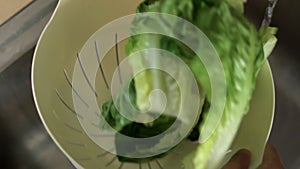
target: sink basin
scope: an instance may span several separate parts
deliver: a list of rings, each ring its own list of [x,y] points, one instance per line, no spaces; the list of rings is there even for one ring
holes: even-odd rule
[[[1,145],[1,152],[6,152],[0,155],[1,168],[31,168],[52,169],[59,168],[70,169],[74,168],[71,164],[49,137],[40,120],[35,109],[31,91],[30,76],[31,62],[33,54],[33,49],[30,49],[15,62],[0,74],[0,131],[2,134],[0,143]],[[299,22],[289,22],[287,18],[297,17],[300,13],[295,12],[300,8],[300,2],[291,0],[280,1],[275,11],[274,19],[272,23],[280,28],[279,33],[279,43],[275,50],[269,59],[273,72],[276,90],[276,109],[273,127],[269,142],[276,146],[283,160],[284,164],[287,169],[298,169],[300,165],[300,138],[299,131],[300,125],[299,121],[300,117],[300,90],[298,87],[300,84],[299,72],[300,74],[300,60],[296,45],[299,44],[300,38],[299,32],[292,30],[299,30],[300,26]],[[258,24],[264,11],[265,4],[259,5],[260,1],[254,0],[249,2],[246,9],[253,20]],[[257,15],[250,12],[254,10]]]
[[[30,50],[13,64],[0,74],[0,97],[1,95],[0,104],[0,126],[1,138],[0,142],[1,148],[1,159],[0,157],[1,168],[33,168],[50,169],[59,168],[70,169],[74,168],[66,158],[59,150],[49,137],[40,121],[36,111],[32,97],[30,79],[31,62],[33,54],[33,50]]]

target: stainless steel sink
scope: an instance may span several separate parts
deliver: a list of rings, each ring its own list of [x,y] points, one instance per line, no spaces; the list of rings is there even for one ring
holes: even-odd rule
[[[0,74],[0,128],[1,136],[0,143],[1,147],[0,152],[0,156],[1,168],[39,168],[43,169],[66,168],[74,168],[49,137],[40,120],[36,111],[33,100],[31,90],[30,72],[33,49],[31,49]],[[300,1],[292,0],[279,1],[272,23],[280,28],[279,34],[279,42],[275,51],[269,59],[273,70],[276,88],[276,112],[273,129],[270,138],[270,142],[276,146],[280,154],[287,169],[300,169],[300,136],[299,132],[300,126],[300,87],[300,77],[300,59],[298,56],[297,46],[300,40],[300,32],[295,30],[300,30],[300,23],[292,20],[294,18],[298,18],[300,14],[296,9],[300,9]],[[255,23],[259,23],[260,19],[263,14],[265,5],[257,0],[249,1],[246,10]]]
[[[0,74],[0,129],[1,137],[0,141],[1,149],[1,156],[0,158],[1,168],[20,168],[24,169],[41,168],[49,169],[60,168],[74,168],[50,138],[46,132],[39,118],[33,102],[30,77],[31,66],[31,62],[33,54],[33,50],[30,50],[13,64]]]

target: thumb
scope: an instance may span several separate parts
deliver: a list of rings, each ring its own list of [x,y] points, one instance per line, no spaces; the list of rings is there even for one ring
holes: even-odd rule
[[[225,169],[248,169],[250,164],[251,158],[251,153],[247,150],[243,149],[239,151],[231,158],[231,160],[222,168]]]

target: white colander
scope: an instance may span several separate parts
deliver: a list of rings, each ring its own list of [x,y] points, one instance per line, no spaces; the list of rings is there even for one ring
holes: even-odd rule
[[[93,34],[103,26],[118,18],[135,13],[135,9],[141,0],[133,0],[129,1],[123,0],[60,0],[56,9],[52,17],[39,40],[34,57],[32,71],[32,81],[34,98],[40,116],[49,134],[57,145],[77,168],[118,169],[137,169],[141,168],[158,169],[176,169],[182,167],[182,158],[188,153],[195,149],[195,145],[185,141],[169,153],[166,157],[143,163],[122,163],[118,161],[115,154],[109,152],[98,145],[91,139],[83,128],[79,120],[81,118],[85,118],[84,115],[77,114],[75,110],[72,97],[76,93],[76,89],[72,85],[73,72],[76,61],[80,60],[80,55],[78,59],[78,52],[82,51],[85,44],[97,37]],[[252,153],[252,168],[256,167],[260,164],[265,145],[269,135],[272,124],[274,109],[274,89],[271,71],[268,63],[265,63],[259,75],[255,92],[251,104],[250,112],[244,117],[238,133],[234,141],[228,154],[224,159],[225,163],[239,148],[248,148]],[[111,97],[111,91],[106,87],[110,82],[119,62],[123,60],[125,56],[124,51],[124,44],[127,42],[120,42],[118,46],[118,56],[116,53],[115,47],[110,50],[101,64],[102,66],[97,75],[95,89],[92,85],[91,90],[97,94],[97,101],[99,105]],[[82,62],[83,75],[90,68]],[[91,50],[90,57],[97,58],[95,48]],[[82,101],[81,104],[88,104],[84,97],[79,96],[77,98]],[[105,45],[106,41],[96,40],[98,46]],[[95,128],[95,132],[98,126],[91,119],[87,119]],[[112,41],[116,40],[117,34],[111,37]],[[91,83],[88,76],[85,83]],[[120,27],[125,26],[121,24]]]

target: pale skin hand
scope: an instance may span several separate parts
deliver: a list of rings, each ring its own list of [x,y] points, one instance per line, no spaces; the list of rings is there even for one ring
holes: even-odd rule
[[[257,168],[259,169],[284,169],[282,162],[275,147],[270,144],[267,144],[266,148],[264,153],[263,160],[262,164]],[[251,153],[247,150],[241,150],[235,154],[231,159],[223,168],[224,169],[248,169],[250,164],[251,158]]]

